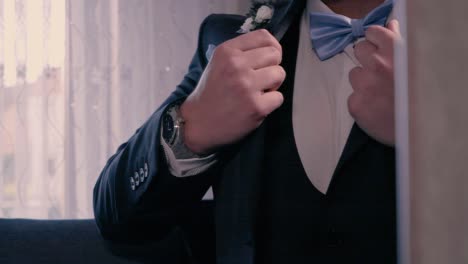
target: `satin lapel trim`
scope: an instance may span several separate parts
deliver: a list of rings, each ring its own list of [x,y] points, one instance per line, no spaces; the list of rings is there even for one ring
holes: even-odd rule
[[[282,39],[294,20],[295,17],[300,16],[306,5],[306,0],[292,0],[288,1],[280,1],[280,3],[275,6],[275,11],[272,19],[268,25],[267,25],[266,29],[270,31],[275,38],[279,41]]]

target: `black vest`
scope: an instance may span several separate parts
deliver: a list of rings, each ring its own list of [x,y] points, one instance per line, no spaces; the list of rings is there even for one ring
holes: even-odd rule
[[[301,162],[294,138],[292,122],[292,113],[294,74],[289,74],[281,90],[285,98],[284,104],[269,116],[266,122],[267,129],[264,171],[262,176],[260,202],[255,232],[256,236],[256,259],[258,264],[340,263],[396,263],[395,167],[394,150],[370,139],[368,143],[341,167],[340,171],[334,175],[326,196],[321,193],[310,183]],[[288,53],[284,55],[283,64],[285,68],[295,69],[299,23],[295,23],[284,38],[283,47]]]

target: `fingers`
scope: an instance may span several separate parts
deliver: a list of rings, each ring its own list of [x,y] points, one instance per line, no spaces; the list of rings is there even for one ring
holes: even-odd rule
[[[394,42],[400,38],[398,20],[391,20],[388,24],[388,28],[380,26],[370,26],[366,31],[366,40],[356,44],[354,52],[357,60],[361,63],[364,68],[377,73],[381,73],[388,75],[393,69],[393,54]]]
[[[365,118],[366,117],[361,116],[367,112],[362,110],[365,109],[366,102],[365,101],[366,96],[364,96],[360,93],[352,93],[348,98],[347,104],[350,115],[356,120],[360,120]]]
[[[355,90],[359,87],[361,87],[362,81],[360,77],[364,70],[362,67],[355,67],[348,73],[349,81],[353,89]]]
[[[400,30],[400,26],[398,20],[394,19],[393,19],[387,24],[387,28],[393,32],[394,32],[396,36],[401,36]]]
[[[367,69],[373,72],[381,72],[379,73],[385,72],[389,70],[389,64],[390,62],[385,59],[386,57],[377,52],[376,47],[368,41],[364,41],[358,44],[357,44],[354,50],[355,56],[356,58],[361,64],[364,69]]]
[[[282,55],[279,50],[272,46],[267,46],[246,51],[244,54],[245,58],[253,69],[255,70],[266,67],[270,66],[279,65],[282,59]]]
[[[400,28],[398,20],[392,19],[387,25],[387,27],[377,26],[371,26],[366,30],[365,35],[366,39],[375,45],[376,45],[379,50],[388,51],[393,50],[394,41],[399,40],[401,37]]]
[[[366,30],[365,35],[366,39],[376,46],[378,50],[381,50],[385,52],[388,51],[393,50],[393,44],[395,37],[395,33],[389,29],[379,26],[371,26]]]
[[[371,92],[374,89],[370,89],[371,84],[375,83],[374,82],[372,73],[368,71],[361,67],[354,67],[349,73],[348,78],[349,76],[349,81],[354,91],[360,93],[364,92],[365,93]]]
[[[286,72],[282,67],[277,65],[278,66],[272,66],[260,69],[254,72],[254,87],[260,91],[264,91],[277,90],[282,84],[286,77]]]
[[[261,120],[267,116],[272,112],[281,106],[284,100],[283,96],[280,92],[276,91],[270,91],[259,96],[258,99],[257,104],[258,110],[257,112]]]
[[[354,47],[354,52],[356,59],[360,62],[363,67],[370,68],[374,68],[375,66],[375,61],[373,55],[376,54],[377,48],[375,45],[370,42],[366,40],[365,40],[356,44],[355,49]]]
[[[278,41],[266,30],[257,30],[227,41],[219,46],[215,51],[213,58],[220,57],[218,61],[226,61],[226,57],[236,57],[236,61],[244,67],[250,68],[256,70],[262,68],[280,64],[282,59],[282,48]]]
[[[225,42],[226,46],[244,51],[268,46],[272,46],[276,48],[282,53],[282,49],[280,43],[268,31],[264,29],[254,31],[250,32]]]
[[[280,87],[286,76],[284,69],[280,65],[282,58],[282,50],[278,41],[266,30],[260,30],[251,32],[225,42],[216,49],[211,63],[218,65],[225,75],[221,80],[230,78],[234,78],[236,83],[235,87],[242,89],[247,89],[252,93],[262,94],[266,91],[275,91]]]

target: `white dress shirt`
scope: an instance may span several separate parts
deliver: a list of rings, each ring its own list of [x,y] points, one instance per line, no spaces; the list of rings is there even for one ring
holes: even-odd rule
[[[334,171],[342,152],[353,124],[353,120],[349,113],[347,106],[347,100],[352,91],[348,76],[349,71],[358,65],[354,56],[352,45],[347,46],[344,51],[325,61],[321,61],[313,50],[309,30],[309,12],[320,12],[333,13],[321,0],[309,0],[307,4],[307,12],[304,12],[301,28],[295,77],[295,83],[293,99],[293,127],[296,144],[303,166],[308,177],[316,189],[323,193],[326,193]]]
[[[354,55],[354,43],[347,46],[344,51],[325,61],[321,61],[314,52],[310,38],[309,27],[309,12],[316,12],[335,13],[320,0],[308,0],[301,24],[299,45],[295,76],[295,83],[293,99],[293,126],[295,141],[302,164],[308,177],[315,188],[325,195],[327,191],[333,174],[343,150],[354,122],[348,111],[347,101],[352,92],[352,88],[349,82],[348,75],[351,69],[360,65]],[[216,156],[212,155],[207,160],[178,160],[174,158],[169,147],[162,140],[171,172],[177,177],[191,176],[203,172],[215,163]]]

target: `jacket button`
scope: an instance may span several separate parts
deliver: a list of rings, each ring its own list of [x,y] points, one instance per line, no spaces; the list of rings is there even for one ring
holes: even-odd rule
[[[148,172],[149,174],[148,169],[148,165],[146,162],[144,165],[144,177],[147,178],[148,176]]]
[[[144,176],[144,172],[143,168],[140,168],[139,170],[139,174],[140,182],[142,182],[143,183],[145,179]]]
[[[134,191],[136,187],[135,186],[135,182],[133,178],[134,177],[130,177],[130,186],[133,191]]]
[[[138,172],[135,172],[134,175],[134,179],[136,187],[137,186],[139,186],[140,182],[139,176]]]

